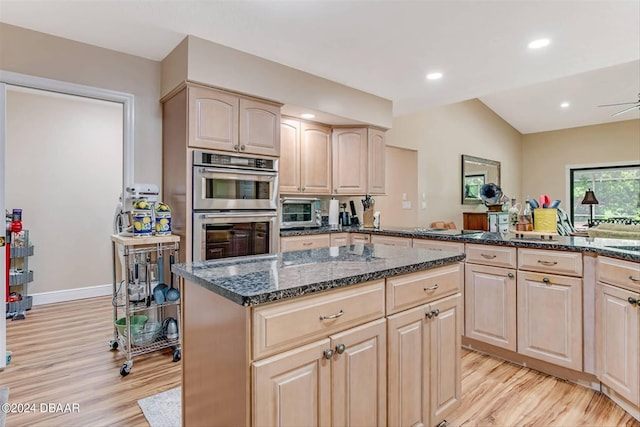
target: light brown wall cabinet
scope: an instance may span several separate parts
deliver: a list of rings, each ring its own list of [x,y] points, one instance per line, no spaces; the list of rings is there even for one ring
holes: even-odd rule
[[[280,105],[246,98],[226,92],[197,86],[188,86],[188,147],[256,154],[272,156],[278,156],[280,152]]]
[[[517,351],[516,316],[516,248],[495,247],[484,245],[466,244],[465,285],[465,336],[503,348],[513,351]]]
[[[366,128],[334,128],[333,133],[332,151],[333,167],[333,194],[356,195],[367,194],[385,194],[385,147],[384,132],[376,129]]]
[[[630,262],[604,257],[598,257],[598,281],[596,285],[596,370],[598,379],[604,384],[603,391],[629,410],[640,411],[640,270],[636,264]],[[626,402],[620,401],[620,397],[632,405],[631,409]]]
[[[281,148],[279,184],[280,192],[286,194],[331,195],[331,127],[284,118],[281,121]]]
[[[367,143],[367,128],[334,128],[333,135],[332,151],[333,167],[333,194],[358,195],[367,193],[367,164],[368,160]]]
[[[386,177],[385,170],[385,160],[386,156],[385,149],[385,132],[377,129],[368,128],[368,166],[368,194],[385,194],[386,188],[385,181]]]

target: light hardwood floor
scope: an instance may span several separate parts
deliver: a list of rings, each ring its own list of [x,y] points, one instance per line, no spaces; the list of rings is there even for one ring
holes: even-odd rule
[[[560,427],[579,426],[629,426],[639,427],[640,423],[602,394],[582,386],[473,351],[463,349],[462,366],[462,404],[448,420],[450,426],[556,426]]]
[[[128,376],[122,378],[119,372],[124,360],[123,353],[109,350],[108,341],[113,338],[113,313],[110,296],[77,301],[37,306],[28,312],[25,320],[12,321],[7,318],[7,348],[13,352],[12,361],[0,375],[0,385],[9,385],[9,403],[35,403],[38,411],[34,413],[8,413],[6,422],[7,426],[63,426],[149,426],[138,405],[137,400],[181,385],[181,362],[173,363],[171,348],[134,358],[133,368]],[[39,412],[40,403],[79,404],[79,413],[64,414]]]
[[[136,400],[181,385],[181,362],[173,363],[171,348],[135,358],[131,374],[121,378],[119,371],[123,361],[121,353],[109,351],[108,342],[113,335],[111,297],[101,297],[72,302],[37,306],[28,312],[27,319],[18,321],[7,320],[7,347],[13,351],[13,361],[0,375],[0,385],[10,386],[10,403],[35,403],[39,407],[40,403],[79,404],[80,412],[72,414],[48,413],[9,413],[6,426],[76,426],[148,426]],[[629,426],[640,427],[639,423],[601,394],[574,384],[474,352],[463,350],[463,404],[449,420],[451,426]]]

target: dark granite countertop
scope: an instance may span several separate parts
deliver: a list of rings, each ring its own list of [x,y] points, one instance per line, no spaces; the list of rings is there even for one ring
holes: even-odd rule
[[[173,265],[172,271],[182,277],[221,295],[241,305],[252,306],[288,298],[305,295],[364,282],[437,267],[464,260],[464,254],[453,252],[434,251],[423,249],[397,247],[387,245],[357,244],[355,245],[235,258]]]
[[[280,236],[287,236],[306,235],[343,232],[373,234],[410,238],[429,239],[468,243],[486,244],[518,247],[594,253],[631,261],[640,262],[640,241],[636,240],[558,236],[551,240],[545,240],[538,238],[519,238],[513,233],[503,234],[469,230],[423,229],[418,228],[392,227],[381,229],[354,227],[344,227],[340,230],[332,230],[327,226],[322,227],[296,230],[281,230]]]

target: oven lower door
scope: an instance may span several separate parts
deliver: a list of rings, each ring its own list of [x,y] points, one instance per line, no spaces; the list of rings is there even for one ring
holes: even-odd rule
[[[277,252],[278,237],[277,216],[276,211],[237,211],[235,212],[195,212],[193,224],[193,261],[199,261],[240,256],[266,254]]]

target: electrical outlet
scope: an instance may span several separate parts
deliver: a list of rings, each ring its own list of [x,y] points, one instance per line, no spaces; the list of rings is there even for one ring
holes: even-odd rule
[[[411,209],[411,201],[403,201],[402,204],[402,208],[405,209]]]

